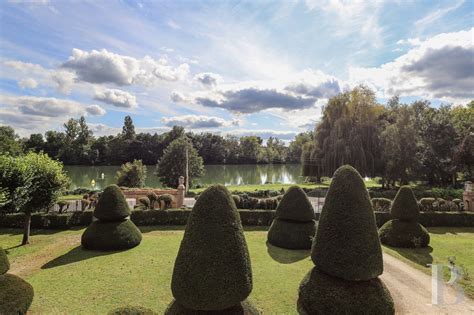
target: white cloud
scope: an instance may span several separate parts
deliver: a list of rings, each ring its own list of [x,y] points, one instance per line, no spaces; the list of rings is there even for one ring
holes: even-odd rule
[[[200,73],[194,76],[194,80],[195,80],[202,84],[203,86],[208,87],[213,87],[217,85],[222,82],[222,77],[219,75],[214,73],[206,72],[204,73]]]
[[[2,95],[0,98],[0,104],[15,108],[20,112],[27,115],[32,115],[50,117],[67,117],[83,115],[86,113],[86,109],[84,105],[75,101],[63,99],[59,99],[52,97],[21,96],[8,96]]]
[[[78,49],[73,49],[72,54],[68,61],[63,64],[62,67],[73,70],[79,79],[83,81],[97,84],[108,83],[113,83],[119,86],[138,84],[156,84],[159,80],[170,81],[175,81],[184,79],[189,72],[189,65],[182,64],[175,68],[167,64],[167,60],[163,58],[156,60],[148,56],[140,60],[132,57],[117,54],[110,52],[105,49],[100,50],[93,50],[89,52]]]
[[[439,34],[424,41],[393,61],[374,68],[350,67],[349,72],[350,80],[353,85],[363,83],[378,91],[379,96],[388,97],[398,94],[405,96],[417,96],[440,99],[444,101],[464,103],[474,97],[474,57],[474,43],[472,39],[474,35],[474,28],[466,31]]]
[[[452,5],[441,8],[439,8],[430,12],[429,14],[418,20],[414,23],[415,27],[419,30],[426,28],[427,26],[440,19],[450,12],[455,10],[462,6],[464,4],[465,0],[458,0]]]
[[[187,102],[191,100],[183,94],[179,92],[175,91],[173,91],[170,96],[170,99],[174,102],[176,103]]]
[[[95,99],[114,106],[122,108],[135,108],[138,106],[137,101],[135,96],[125,91],[117,89],[104,89],[96,91],[94,98]]]
[[[239,113],[248,114],[263,111],[269,109],[278,109],[286,112],[313,108],[317,100],[327,99],[341,92],[342,88],[342,83],[334,77],[327,75],[320,71],[307,70],[294,74],[285,80],[271,81],[243,82],[236,84],[226,85],[219,86],[219,89],[197,92],[188,97],[184,95],[176,93],[171,96],[173,100],[186,103],[192,102],[205,107],[225,109],[235,113]]]
[[[167,23],[168,26],[173,29],[177,30],[181,29],[181,26],[173,20],[168,20]]]
[[[106,110],[104,109],[98,105],[89,105],[91,106],[87,106],[86,109],[87,113],[94,116],[101,116],[105,114],[106,114]]]
[[[213,116],[193,115],[181,115],[183,116],[165,117],[161,120],[166,126],[171,127],[176,125],[191,129],[214,128],[219,128],[223,127],[236,126],[240,125],[240,120],[235,120],[229,121],[222,118]]]
[[[18,82],[18,85],[23,89],[33,89],[37,87],[38,85],[37,81],[31,78],[26,78],[28,79],[23,79]]]

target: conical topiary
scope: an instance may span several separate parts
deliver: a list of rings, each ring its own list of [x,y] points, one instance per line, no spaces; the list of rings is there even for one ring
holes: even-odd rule
[[[402,186],[397,193],[393,202],[391,206],[390,213],[392,218],[401,220],[406,221],[417,221],[419,216],[419,207],[416,199],[412,190],[409,186]]]
[[[124,195],[121,190],[117,185],[111,185],[105,188],[95,208],[94,212],[94,216],[98,219],[103,222],[114,222],[122,220],[131,215],[130,209]]]
[[[279,203],[276,210],[276,217],[280,219],[302,222],[307,222],[315,219],[315,217],[313,208],[311,204],[304,191],[298,186],[295,185],[288,188],[288,189]]]
[[[402,186],[399,190],[392,204],[390,212],[393,219],[385,223],[379,230],[379,237],[381,242],[385,245],[396,247],[404,247],[408,248],[413,247],[424,247],[428,246],[430,239],[429,233],[422,225],[418,223],[419,213],[419,206],[413,192],[409,186]]]
[[[175,299],[167,310],[166,314],[192,314],[196,312],[215,312],[221,314],[242,314],[243,308],[246,314],[255,314],[247,302],[243,303],[252,290],[252,276],[250,259],[239,215],[231,195],[223,185],[216,185],[208,188],[199,197],[190,215],[174,266],[171,286],[173,295]]]
[[[128,217],[130,214],[130,210],[124,196],[119,187],[115,185],[111,185],[105,189],[100,198],[94,211],[94,215],[98,220],[91,223],[87,229],[83,233],[81,241],[83,247],[87,249],[98,250],[119,250],[132,248],[140,244],[142,237],[140,230],[136,226]]]
[[[7,256],[5,251],[0,246],[0,275],[2,275],[6,273],[10,268],[10,264]]]
[[[351,166],[341,166],[334,174],[321,214],[317,233],[313,244],[311,256],[316,266],[307,274],[300,284],[298,303],[297,307],[300,314],[394,314],[394,305],[389,291],[378,277],[383,271],[383,265],[381,247],[377,235],[377,230],[372,206],[366,189],[362,179],[357,171]]]
[[[8,274],[7,272],[10,266],[8,258],[4,250],[0,246],[0,314],[26,314],[33,300],[34,294],[33,287],[27,282],[16,275]]]
[[[359,173],[353,167],[346,165],[336,170],[330,185],[320,217],[317,235],[312,253],[312,259],[319,269],[330,275],[348,280],[366,280],[374,278],[382,274],[383,270],[382,252],[376,226],[374,214],[369,194]]]
[[[284,195],[276,210],[276,215],[268,231],[268,242],[274,246],[290,249],[310,249],[317,228],[313,208],[304,191],[299,186],[291,186]]]

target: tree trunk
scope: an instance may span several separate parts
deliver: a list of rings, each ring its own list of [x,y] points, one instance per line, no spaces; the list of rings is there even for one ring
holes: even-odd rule
[[[24,222],[24,232],[23,236],[22,245],[30,244],[29,243],[30,230],[31,218],[31,213],[27,212],[29,213],[25,213]]]

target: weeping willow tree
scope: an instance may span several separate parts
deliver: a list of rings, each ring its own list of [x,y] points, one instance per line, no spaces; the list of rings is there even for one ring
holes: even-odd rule
[[[315,131],[314,143],[305,147],[302,153],[303,167],[303,175],[312,177],[331,176],[338,167],[346,164],[353,165],[363,176],[376,176],[379,166],[377,161],[380,160],[380,125],[384,107],[376,102],[375,95],[368,87],[359,86],[350,91],[342,93],[330,99],[323,112],[323,116]]]

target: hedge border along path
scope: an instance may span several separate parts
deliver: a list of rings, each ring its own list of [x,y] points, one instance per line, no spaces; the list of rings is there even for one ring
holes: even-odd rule
[[[0,246],[0,265],[2,269],[0,271],[0,314],[25,314],[31,305],[34,295],[33,287],[26,281],[15,275],[7,274],[10,264],[7,256],[4,250]]]
[[[212,312],[234,314],[241,314],[243,303],[250,294],[253,286],[251,264],[248,250],[241,222],[234,202],[228,190],[223,185],[214,185],[204,191],[196,203],[190,215],[176,259],[173,272],[171,286],[172,292],[175,299],[168,308],[166,314],[188,314]],[[252,312],[253,307],[246,307],[246,314],[258,314],[258,312]]]
[[[313,208],[304,191],[299,187],[295,185],[290,187],[284,195],[276,210],[276,216],[271,225],[268,232],[268,242],[275,246],[290,249],[310,249],[314,237],[316,233],[317,227]]]
[[[108,251],[109,250],[122,250],[132,248],[140,244],[142,237],[140,230],[137,227],[128,217],[131,213],[122,191],[117,185],[110,185],[104,189],[95,209],[94,215],[98,220],[91,223],[82,235],[81,242],[82,246],[87,249]]]
[[[360,175],[353,167],[346,165],[335,171],[320,218],[317,234],[312,249],[311,257],[315,266],[302,281],[300,285],[297,307],[300,314],[395,314],[394,304],[389,291],[378,277],[383,271],[382,251],[378,236],[371,202],[363,180]]]
[[[418,247],[427,247],[430,241],[430,237],[428,232],[418,221],[420,216],[419,207],[413,192],[409,186],[402,186],[399,190],[392,204],[390,212],[392,219],[384,224],[379,230],[379,237],[382,244],[395,247],[413,248]]]

